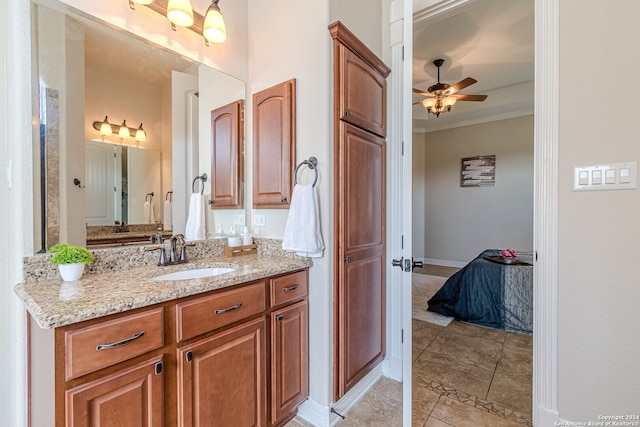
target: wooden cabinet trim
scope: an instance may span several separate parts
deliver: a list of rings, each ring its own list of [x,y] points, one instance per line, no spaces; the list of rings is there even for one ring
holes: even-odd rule
[[[241,208],[243,203],[244,183],[244,158],[242,149],[244,134],[244,123],[243,119],[244,101],[239,100],[211,111],[211,196],[210,209],[224,209]]]
[[[391,69],[374,53],[363,43],[345,26],[340,21],[336,21],[328,26],[331,35],[334,40],[347,47],[373,68],[381,75],[385,78],[389,76]]]
[[[307,296],[308,290],[308,272],[306,270],[295,273],[293,273],[278,277],[270,280],[270,295],[271,307],[275,307],[298,300]]]

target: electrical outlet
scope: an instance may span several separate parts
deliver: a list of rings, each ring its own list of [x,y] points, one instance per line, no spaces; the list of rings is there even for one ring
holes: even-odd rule
[[[245,217],[243,214],[239,214],[234,216],[233,224],[235,225],[239,225],[244,226],[245,224]]]
[[[264,215],[253,214],[253,226],[256,227],[265,227],[266,225],[266,216]]]

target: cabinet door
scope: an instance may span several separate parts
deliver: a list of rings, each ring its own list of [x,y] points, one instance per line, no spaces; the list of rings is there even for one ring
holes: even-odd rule
[[[211,111],[212,141],[211,160],[212,164],[211,171],[211,209],[230,208],[242,208],[243,180],[243,161],[241,145],[242,144],[243,114],[243,101],[240,100]]]
[[[341,45],[339,49],[339,57],[340,65],[338,78],[340,95],[339,112],[341,120],[345,121],[383,137],[386,137],[386,79],[376,70],[345,46]]]
[[[265,341],[265,318],[260,318],[178,349],[178,414],[179,426],[184,427],[198,426],[219,427],[240,426],[244,427],[265,426],[266,422]]]
[[[163,388],[162,355],[144,362],[71,389],[66,392],[66,426],[71,427],[105,427],[110,426],[131,427],[159,427],[163,425]]]
[[[254,161],[253,180],[253,207],[272,208],[288,208],[292,191],[295,156],[295,78],[253,95],[253,157]]]
[[[296,411],[298,405],[308,397],[308,342],[307,301],[305,300],[271,313],[271,414],[270,421],[274,425],[291,415]]]

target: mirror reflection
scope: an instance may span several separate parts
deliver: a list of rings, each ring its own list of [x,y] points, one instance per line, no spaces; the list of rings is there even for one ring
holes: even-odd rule
[[[60,241],[85,243],[90,226],[123,224],[152,224],[168,233],[184,233],[193,178],[204,173],[211,175],[211,110],[246,97],[244,82],[94,19],[59,2],[34,0],[32,4],[37,11],[32,24],[37,55],[33,62],[40,96],[40,131],[33,141],[41,167],[40,188],[36,193],[35,218],[42,226],[35,231],[36,247],[45,249]],[[227,228],[245,217],[244,209],[217,210],[213,213],[206,209],[206,236],[213,237],[215,223]],[[101,121],[110,123],[111,132],[101,132]],[[204,197],[207,201],[211,191],[205,184]],[[73,178],[81,180],[82,185],[72,185]],[[144,131],[144,137],[135,136],[139,129]],[[119,133],[120,129],[129,131],[129,135]],[[101,232],[111,231],[106,226]]]

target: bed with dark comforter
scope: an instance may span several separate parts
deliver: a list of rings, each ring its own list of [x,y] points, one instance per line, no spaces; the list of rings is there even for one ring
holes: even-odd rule
[[[488,256],[498,256],[500,251],[495,248],[484,251],[476,258],[448,279],[443,286],[428,302],[428,310],[463,321],[490,327],[528,334],[532,334],[533,314],[533,267],[529,265],[504,265],[484,258]],[[521,252],[519,259],[526,263],[532,264],[532,252]]]

